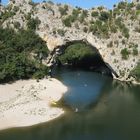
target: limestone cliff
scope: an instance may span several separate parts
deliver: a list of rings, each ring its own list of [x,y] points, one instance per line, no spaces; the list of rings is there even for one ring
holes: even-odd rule
[[[50,2],[34,3],[29,0],[10,0],[9,5],[5,7],[5,12],[13,12],[12,16],[7,17],[6,19],[1,22],[2,26],[5,27],[9,26],[18,29],[23,28],[27,29],[28,21],[31,19],[36,19],[40,21],[36,29],[36,33],[45,40],[50,51],[52,51],[56,48],[60,47],[68,42],[79,40],[83,40],[86,41],[94,47],[98,49],[104,61],[116,72],[119,77],[113,77],[123,81],[135,81],[135,77],[131,77],[130,73],[136,66],[140,59],[140,6],[138,2],[130,3],[124,2],[114,5],[114,10],[109,10],[103,7],[92,8],[88,10],[82,9],[78,7],[72,7],[68,5],[56,4]],[[18,27],[16,26],[18,22]]]

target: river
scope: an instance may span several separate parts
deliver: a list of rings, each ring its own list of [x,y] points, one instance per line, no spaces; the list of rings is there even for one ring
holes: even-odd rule
[[[52,121],[38,125],[30,127],[24,128],[16,128],[0,131],[0,140],[139,140],[140,138],[140,86],[133,85],[126,83],[113,80],[106,76],[96,73],[88,71],[63,68],[64,69],[60,68],[55,71],[54,77],[58,79],[64,83],[69,89],[67,93],[63,97],[60,102],[61,106],[65,111],[64,115]]]

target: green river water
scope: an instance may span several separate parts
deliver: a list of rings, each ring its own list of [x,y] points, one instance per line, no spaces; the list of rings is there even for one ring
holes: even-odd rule
[[[61,106],[65,109],[65,113],[60,117],[52,121],[34,126],[25,128],[16,128],[0,131],[0,140],[140,140],[140,86],[136,86],[121,82],[115,81],[110,78],[97,73],[86,71],[79,70],[61,69],[61,68],[56,70],[54,77],[55,77],[65,84],[69,89],[67,93],[63,97],[60,101],[64,104]]]

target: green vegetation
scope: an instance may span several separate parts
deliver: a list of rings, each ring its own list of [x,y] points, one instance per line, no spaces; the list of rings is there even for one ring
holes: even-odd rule
[[[98,17],[99,15],[98,11],[93,11],[91,14],[92,17]]]
[[[0,25],[6,25],[3,27],[13,24],[16,31],[12,29],[8,28],[4,29],[0,26],[0,82],[5,82],[19,79],[30,78],[41,78],[48,74],[48,68],[42,64],[42,59],[47,57],[48,53],[47,47],[44,41],[41,40],[38,35],[35,34],[35,32],[38,28],[41,22],[38,17],[34,18],[37,11],[35,3],[31,2],[29,3],[33,6],[31,12],[27,13],[23,10],[18,7],[14,6],[8,6],[1,12],[0,17]],[[140,4],[129,3],[125,2],[121,2],[114,6],[114,9],[108,11],[108,10],[103,7],[99,7],[89,11],[77,7],[73,9],[72,12],[69,9],[68,5],[59,5],[59,11],[61,15],[63,24],[67,27],[75,26],[78,30],[82,30],[86,33],[90,32],[100,39],[104,38],[105,39],[111,40],[110,36],[114,36],[114,40],[110,41],[107,45],[107,47],[118,47],[121,41],[124,47],[125,44],[126,48],[122,49],[120,53],[121,53],[122,59],[127,60],[130,55],[134,57],[133,61],[135,62],[138,55],[138,45],[132,43],[128,44],[130,42],[129,37],[129,29],[132,25],[135,27],[134,31],[140,33],[140,22],[139,18],[140,12]],[[81,43],[77,43],[67,47],[64,54],[63,54],[56,59],[63,64],[68,64],[76,66],[81,65],[86,67],[86,63],[91,63],[88,61],[95,59],[97,53],[89,46],[85,44]],[[14,15],[16,15],[16,11],[22,13],[21,17],[26,24],[27,22],[27,30],[23,30],[19,22],[15,21],[17,20],[12,21]],[[140,62],[137,66],[131,73],[134,77],[140,81]],[[56,28],[51,31],[56,35],[65,36],[67,29],[59,29]],[[51,6],[52,2],[50,1],[48,5],[43,5],[43,8],[48,10],[55,14],[55,12]],[[115,49],[112,48],[111,56],[116,54]],[[123,76],[125,71],[123,70],[119,73]],[[114,63],[118,63],[119,60],[114,59]],[[89,13],[92,13],[90,18]],[[138,23],[139,21],[139,25],[135,25]],[[16,30],[20,28],[22,30]],[[13,27],[12,25],[8,27]],[[8,20],[6,19],[11,18]],[[22,16],[25,15],[25,17]],[[7,20],[7,22],[4,21]]]
[[[27,26],[29,30],[36,30],[41,22],[39,19],[40,18],[34,18],[36,19],[32,18],[29,18],[28,23],[27,21]]]
[[[140,14],[140,4],[137,4],[136,9],[136,15],[139,16]]]
[[[139,3],[136,7],[136,10],[140,10],[140,5]]]
[[[63,24],[67,27],[71,27],[71,24],[73,20],[72,16],[70,16],[66,17],[66,18],[62,20]]]
[[[27,20],[27,28],[30,30],[36,30],[39,26],[41,22],[38,17],[34,18],[32,18],[32,14],[34,13],[30,12],[26,15],[24,15],[26,20]]]
[[[81,12],[81,10],[77,9],[73,9],[72,13],[72,17],[76,20]]]
[[[120,9],[124,10],[126,8],[127,4],[127,2],[123,2],[123,1],[119,3],[118,4],[118,9]]]
[[[8,29],[2,29],[4,28],[0,27],[0,73],[0,82],[6,82],[19,79],[30,78],[41,78],[45,76],[47,74],[48,68],[41,63],[41,61],[43,57],[47,57],[48,52],[46,44],[42,40],[38,35],[36,35],[34,31],[30,30],[21,30],[17,32],[16,32],[12,29],[6,28]]]
[[[38,4],[33,2],[34,1],[29,1],[29,4],[33,6],[33,8]]]
[[[5,11],[1,11],[0,18],[0,23],[2,23],[9,18],[11,18],[15,15],[17,14],[15,13],[19,11],[19,7],[15,6],[13,7],[10,5],[9,5],[3,10]]]
[[[88,27],[84,27],[83,30],[86,34],[88,31]]]
[[[88,11],[87,10],[83,10],[81,14],[78,19],[80,23],[83,23],[85,19],[88,15]]]
[[[63,24],[67,27],[71,27],[72,23],[76,21],[78,18],[81,11],[78,9],[73,9],[72,13],[73,14],[66,17],[66,18],[62,20]]]
[[[117,4],[119,5],[115,5],[114,9],[109,11],[102,10],[104,9],[102,8],[97,8],[100,10],[96,11],[93,11],[91,14],[91,16],[95,18],[94,23],[91,23],[90,30],[91,32],[93,29],[93,33],[94,35],[96,31],[96,35],[100,36],[98,37],[103,37],[107,38],[110,33],[114,33],[118,32],[118,30],[123,34],[121,35],[128,39],[129,37],[129,28],[125,25],[123,20],[128,18],[129,16],[127,15],[130,15],[134,20],[137,19],[137,15],[135,14],[139,12],[139,8],[137,8],[137,12],[134,11],[133,9],[134,5],[133,3],[121,2]],[[97,20],[99,22],[100,20],[100,25],[96,24]],[[139,7],[138,5],[136,6]],[[106,35],[107,33],[107,37]]]
[[[127,38],[129,38],[129,30],[122,21],[123,21],[121,17],[120,17],[116,19],[115,22],[115,23],[118,27],[122,33],[123,36]]]
[[[135,27],[135,32],[136,32],[140,33],[140,27]]]
[[[78,22],[83,23],[85,19],[88,15],[88,11],[86,10],[81,10],[80,8],[76,8],[75,10],[74,8],[71,15],[69,15],[63,19],[62,20],[63,24],[67,27],[71,27],[73,25],[71,24],[75,22],[76,21],[80,21]]]
[[[61,14],[61,16],[67,15],[68,7],[67,5],[64,5],[64,7],[59,7],[59,11]]]
[[[63,24],[67,27],[71,27],[72,18],[73,17],[70,16],[66,17],[66,18],[62,20]]]
[[[86,45],[87,44],[80,43],[76,43],[76,44],[68,46],[68,48],[66,49],[64,54],[58,57],[58,60],[63,64],[68,64],[75,65],[75,66],[79,65],[85,60],[93,58],[96,54],[96,53],[91,47]],[[86,64],[88,62],[87,60]]]
[[[137,81],[140,82],[140,63],[138,63],[136,67],[132,70],[130,75],[136,78]]]
[[[58,29],[57,31],[60,36],[64,36],[66,31],[65,31],[62,29]]]
[[[106,22],[110,17],[110,13],[108,12],[102,11],[100,14],[99,20],[100,19],[102,21]]]
[[[92,23],[89,30],[95,35],[99,37],[108,38],[109,37],[108,32],[109,34],[108,29],[109,31],[107,24],[102,22],[101,20],[96,20],[96,21]]]
[[[113,47],[113,41],[109,41],[111,42],[108,44],[107,43],[107,47],[111,47],[109,48]]]
[[[20,24],[19,22],[14,22],[14,27],[17,29],[19,29],[21,25]]]
[[[130,52],[129,52],[127,48],[125,48],[121,50],[122,59],[123,59],[127,60],[129,57]]]
[[[129,29],[124,23],[124,18],[125,20],[128,16],[129,14],[133,19],[133,20],[137,19],[137,15],[140,10],[139,9],[139,3],[136,7],[136,12],[133,10],[135,5],[133,3],[121,2],[112,10],[108,11],[106,10],[102,7],[98,7],[98,9],[93,9],[93,12],[92,10],[91,15],[93,18],[90,23],[86,23],[86,17],[88,17],[88,11],[86,10],[82,10],[78,8],[74,9],[73,10],[71,15],[67,15],[66,17],[62,19],[63,24],[67,27],[71,27],[73,23],[77,21],[81,23],[80,24],[88,25],[88,31],[92,32],[100,38],[109,38],[111,33],[117,33],[119,30],[122,34],[122,38],[124,36],[127,40],[129,37]],[[65,12],[64,8],[62,11],[64,10]]]
[[[122,58],[126,60],[128,59],[130,54],[132,54],[134,56],[138,56],[138,44],[130,43],[129,46],[129,50],[126,48],[122,49],[121,52]],[[125,41],[124,39],[122,43],[125,43]]]
[[[137,56],[138,54],[138,44],[130,43],[129,46],[129,48],[133,49],[132,50],[132,54],[133,56]]]
[[[15,12],[7,10],[3,11],[5,12],[1,12],[0,17],[1,21],[3,22],[7,19],[14,16],[15,14]]]
[[[17,13],[15,12],[19,11],[19,7],[15,6],[14,5],[13,12]]]
[[[133,56],[138,56],[138,44],[134,44],[133,47],[133,54],[132,52]]]
[[[133,48],[133,56],[137,56],[138,54],[138,49],[137,48]]]

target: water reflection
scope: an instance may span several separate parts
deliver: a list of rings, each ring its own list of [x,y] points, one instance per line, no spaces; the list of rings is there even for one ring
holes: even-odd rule
[[[62,68],[58,69],[57,68],[57,73],[56,78],[61,79],[66,86],[70,88],[69,89],[67,93],[64,96],[62,100],[66,105],[70,107],[74,110],[83,111],[89,109],[90,104],[96,104],[98,101],[101,95],[102,88],[104,87],[105,83],[109,83],[113,80],[112,79],[101,75],[97,73],[94,73],[90,71],[85,71],[74,69],[69,69],[65,68],[61,69]]]
[[[113,81],[109,78],[96,74],[92,74],[87,72],[75,71],[77,72],[71,71],[58,71],[58,76],[64,83],[64,84],[68,85],[71,90],[65,95],[63,99],[65,103],[73,108],[77,108],[81,111],[77,112],[71,111],[67,111],[64,115],[57,119],[50,122],[35,126],[26,128],[12,129],[0,132],[0,140],[139,140],[140,138],[140,132],[139,134],[140,128],[140,86],[129,85],[121,82]],[[80,76],[76,75],[80,73]],[[84,86],[86,83],[87,87]]]

